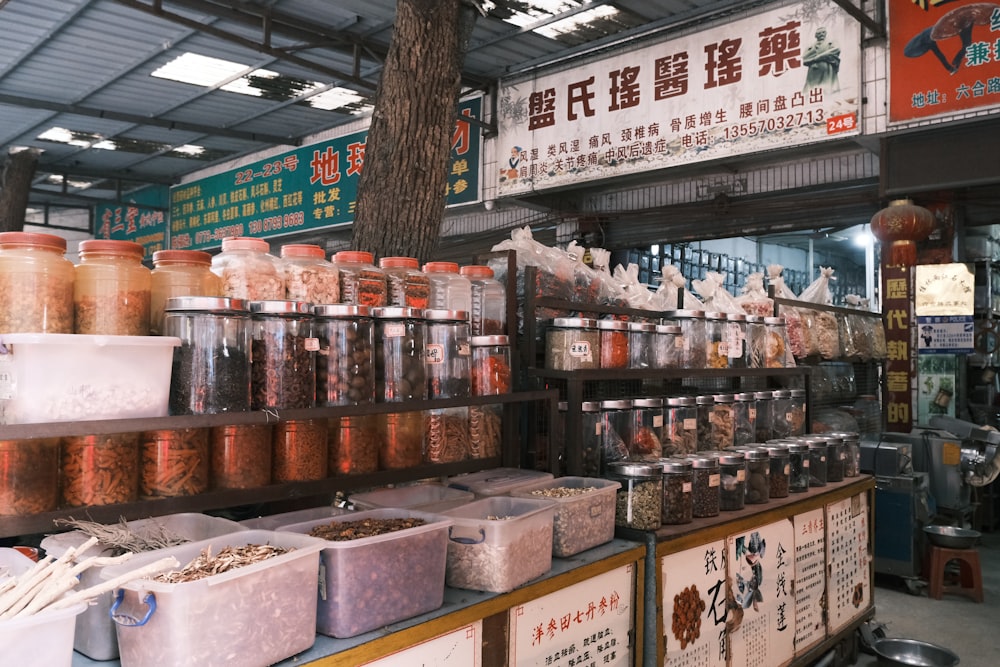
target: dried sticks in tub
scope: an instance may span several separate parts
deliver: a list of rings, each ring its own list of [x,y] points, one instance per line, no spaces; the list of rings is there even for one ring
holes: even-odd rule
[[[79,582],[78,575],[91,567],[118,564],[130,558],[132,554],[110,557],[93,556],[77,560],[77,556],[84,553],[99,541],[95,538],[91,538],[77,548],[70,548],[57,559],[47,556],[19,576],[0,580],[0,620],[26,617],[42,611],[65,608],[94,598],[119,586],[125,582],[144,577],[166,567],[178,567],[176,559],[169,557],[86,589],[69,593]]]

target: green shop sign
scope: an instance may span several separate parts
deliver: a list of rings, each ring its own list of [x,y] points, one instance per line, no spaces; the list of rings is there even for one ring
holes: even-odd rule
[[[164,185],[142,189],[132,194],[127,202],[102,202],[95,205],[95,224],[94,237],[100,239],[126,240],[138,243],[144,247],[146,259],[151,258],[153,253],[167,247],[167,189]]]
[[[232,236],[271,237],[341,225],[353,221],[358,181],[363,164],[367,130],[301,148],[170,189],[170,247],[174,249],[205,249],[219,246],[223,238]],[[474,203],[480,198],[480,170],[481,136],[471,123],[458,120],[452,140],[452,163],[448,180],[447,205]],[[482,113],[482,97],[460,102],[459,113],[479,121]]]

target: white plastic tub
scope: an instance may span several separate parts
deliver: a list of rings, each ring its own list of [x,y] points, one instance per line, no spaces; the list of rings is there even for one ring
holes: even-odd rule
[[[522,486],[533,483],[554,478],[553,474],[548,472],[516,468],[495,468],[448,478],[447,483],[450,487],[472,492],[478,498],[505,495]]]
[[[113,597],[110,592],[97,597],[92,605],[76,618],[76,629],[72,648],[95,660],[111,660],[119,656],[115,627],[109,615]],[[182,513],[149,519],[137,520],[125,523],[130,530],[137,533],[158,526],[172,534],[190,541],[199,541],[214,537],[247,530],[245,526],[229,520],[197,513]],[[45,537],[39,544],[47,553],[57,558],[64,554],[69,548],[81,546],[89,537],[81,531],[71,531]],[[96,566],[87,569],[81,574],[78,589],[82,590],[97,585],[103,581],[102,575],[103,567]],[[85,555],[98,555],[99,547],[92,547]]]
[[[513,497],[553,500],[556,504],[553,526],[553,555],[557,557],[568,557],[598,545],[611,541],[614,537],[616,491],[621,486],[618,482],[600,478],[565,476],[521,487],[511,493]],[[545,495],[555,493],[561,489],[570,490],[574,495]]]
[[[129,336],[19,333],[0,335],[0,423],[7,424],[109,419],[159,417],[168,415],[169,394],[173,348],[180,345],[180,338],[161,336]]]
[[[217,555],[224,547],[266,544],[295,549],[289,553],[195,581],[172,584],[145,579],[132,581],[120,587],[122,602],[113,606],[122,667],[168,667],[212,665],[238,665],[242,667],[264,667],[288,658],[311,647],[315,639],[319,553],[326,542],[308,536],[284,532],[250,530],[134,556],[126,563],[105,568],[102,576],[107,580],[167,556],[175,556],[182,568],[206,549]]]
[[[348,510],[328,505],[276,514],[250,518],[238,522],[246,528],[253,530],[278,530],[281,526],[308,521],[315,519],[330,518],[348,513]]]
[[[435,484],[419,484],[415,485],[392,488],[377,489],[369,492],[354,494],[349,497],[359,511],[384,508],[402,508],[417,509],[427,512],[439,512],[456,507],[474,500],[475,496],[472,492]]]
[[[373,519],[408,518],[424,519],[426,524],[385,534],[343,541],[324,540],[325,547],[322,553],[317,628],[320,633],[340,638],[352,637],[385,625],[437,609],[443,602],[448,528],[452,522],[444,517],[416,510],[393,508],[386,508],[348,514],[328,519],[321,519],[285,526],[279,530],[307,534],[316,526]]]

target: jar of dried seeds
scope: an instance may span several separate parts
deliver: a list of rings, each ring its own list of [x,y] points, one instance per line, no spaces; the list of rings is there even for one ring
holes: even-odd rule
[[[693,469],[692,490],[692,516],[698,518],[717,516],[720,512],[720,489],[721,483],[719,461],[718,457],[703,452],[690,457]]]
[[[693,498],[692,494],[693,480],[693,466],[691,461],[678,458],[667,458],[662,460],[664,490],[662,512],[662,523],[669,525],[683,524],[692,522]]]
[[[149,335],[151,287],[151,271],[142,264],[145,249],[140,244],[129,241],[107,240],[85,240],[79,244],[80,262],[75,269],[74,306],[75,334]]]
[[[2,232],[0,236],[0,333],[58,333],[69,334],[74,332],[74,290],[75,270],[71,261],[64,256],[67,246],[65,238],[50,234],[22,232]]]
[[[661,512],[663,500],[663,480],[662,467],[655,463],[617,461],[608,464],[605,477],[620,483],[620,487],[616,493],[616,505],[615,526],[640,530],[657,530],[661,524]]]
[[[294,301],[254,301],[250,303],[251,319],[251,374],[252,408],[256,410],[306,408],[314,407],[316,395],[315,356],[319,346],[317,339],[313,337],[313,316],[310,304]]]

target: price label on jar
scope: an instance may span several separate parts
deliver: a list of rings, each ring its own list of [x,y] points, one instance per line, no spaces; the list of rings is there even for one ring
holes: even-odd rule
[[[687,431],[692,431],[697,429],[697,422],[696,418],[687,418],[683,420],[683,429]]]
[[[458,345],[457,352],[459,356],[469,356],[471,353],[471,346],[467,343],[462,343]]]
[[[575,341],[570,345],[569,354],[574,357],[583,359],[589,362],[593,360],[591,348],[589,341]]]
[[[425,361],[429,364],[440,364],[444,363],[444,346],[440,344],[428,344],[425,348]]]
[[[391,338],[404,336],[406,332],[405,324],[397,322],[389,322],[384,325],[383,332],[383,337],[391,337]]]
[[[314,352],[320,350],[319,339],[317,338],[306,338],[304,342],[304,347],[306,351]]]

